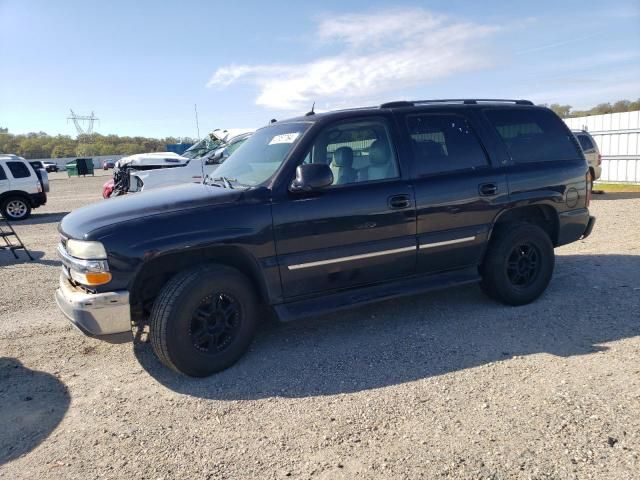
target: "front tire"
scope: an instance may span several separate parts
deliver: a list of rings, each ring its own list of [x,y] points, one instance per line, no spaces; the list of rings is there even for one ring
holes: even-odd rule
[[[31,206],[26,198],[18,196],[5,199],[0,207],[0,210],[4,218],[10,221],[16,221],[23,220],[29,217],[31,213]]]
[[[249,281],[237,270],[224,266],[196,267],[177,274],[163,287],[154,303],[150,317],[150,340],[155,353],[162,363],[176,371],[192,377],[204,377],[223,370],[234,364],[247,350],[253,338],[257,323],[258,299]]]
[[[527,304],[538,298],[544,291],[548,285],[553,272],[555,261],[553,245],[547,233],[537,225],[520,223],[499,226],[493,237],[481,269],[482,278],[481,287],[488,296],[503,303],[514,306]]]

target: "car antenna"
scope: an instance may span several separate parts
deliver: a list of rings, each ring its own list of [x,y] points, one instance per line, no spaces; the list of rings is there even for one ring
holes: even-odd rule
[[[278,121],[274,118],[273,117],[270,121],[270,123],[275,123]]]
[[[305,114],[305,116],[311,116],[315,114],[314,110],[315,106],[315,100],[312,105],[312,107],[310,111]]]

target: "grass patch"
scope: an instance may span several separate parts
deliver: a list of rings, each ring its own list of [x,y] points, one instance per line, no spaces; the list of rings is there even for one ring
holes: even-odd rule
[[[640,185],[619,184],[605,183],[595,183],[593,189],[596,190],[601,190],[608,193],[611,192],[635,192],[640,193]]]

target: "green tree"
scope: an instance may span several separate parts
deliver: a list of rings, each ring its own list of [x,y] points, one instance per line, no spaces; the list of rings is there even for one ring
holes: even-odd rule
[[[569,116],[572,108],[570,105],[551,104],[549,107],[552,110],[558,115],[562,118],[565,118]]]
[[[67,144],[61,143],[54,146],[51,153],[51,158],[64,158],[71,157],[75,156],[76,144]]]

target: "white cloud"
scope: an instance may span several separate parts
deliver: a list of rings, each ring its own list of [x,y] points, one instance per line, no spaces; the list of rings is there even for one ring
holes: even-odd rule
[[[275,109],[298,109],[310,106],[316,100],[331,104],[349,102],[424,84],[461,72],[485,67],[489,60],[476,42],[494,33],[498,27],[458,21],[420,9],[405,9],[366,14],[347,14],[319,20],[314,38],[343,51],[335,55],[322,57],[300,64],[228,65],[215,71],[207,86],[223,88],[238,82],[247,82],[258,86],[256,104]]]

